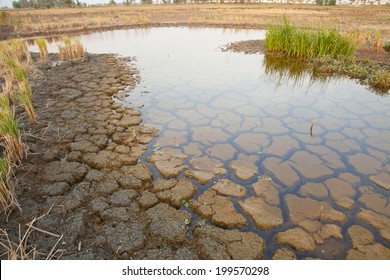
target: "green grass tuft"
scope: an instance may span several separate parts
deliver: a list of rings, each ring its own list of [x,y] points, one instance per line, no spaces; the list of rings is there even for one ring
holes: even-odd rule
[[[325,56],[336,57],[350,57],[354,55],[357,46],[350,40],[340,34],[337,30],[321,28],[317,31],[298,29],[290,24],[288,20],[285,17],[283,24],[279,26],[270,26],[266,33],[265,46],[268,51],[273,52],[283,53],[290,57],[307,58],[316,58]]]
[[[40,59],[43,60],[47,60],[48,56],[48,54],[47,45],[45,40],[41,38],[37,39],[36,38],[36,43],[39,49],[40,53]]]
[[[64,38],[63,36],[63,39],[65,46],[70,46],[71,44],[71,39],[69,37],[65,36]]]
[[[390,42],[388,42],[384,44],[383,48],[386,52],[390,52]]]

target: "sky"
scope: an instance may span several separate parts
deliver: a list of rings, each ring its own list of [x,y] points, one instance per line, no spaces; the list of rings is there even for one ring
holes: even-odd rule
[[[110,1],[108,0],[80,0],[78,1],[86,3],[88,4],[107,3]],[[6,6],[8,6],[10,9],[12,6],[12,1],[15,1],[13,0],[0,0],[0,8]],[[124,1],[119,0],[115,2],[122,2]]]

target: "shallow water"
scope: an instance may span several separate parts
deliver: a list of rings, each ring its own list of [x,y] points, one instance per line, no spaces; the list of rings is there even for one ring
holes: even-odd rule
[[[352,80],[344,78],[318,78],[298,66],[283,68],[286,63],[259,55],[248,55],[219,51],[221,46],[230,42],[264,38],[265,33],[261,31],[240,31],[216,29],[162,28],[112,31],[79,36],[88,53],[114,53],[125,56],[135,56],[142,80],[126,101],[141,110],[145,122],[150,123],[159,129],[159,138],[151,144],[148,152],[144,159],[152,153],[162,154],[184,154],[183,162],[192,170],[212,172],[212,180],[203,185],[191,178],[199,189],[194,199],[199,200],[204,193],[222,179],[227,179],[244,187],[247,193],[243,196],[228,196],[233,203],[236,213],[243,216],[247,223],[241,230],[255,232],[265,239],[267,247],[265,257],[270,259],[274,250],[283,247],[275,241],[275,234],[299,226],[316,239],[316,250],[306,253],[294,250],[298,257],[345,258],[352,245],[347,229],[353,225],[359,225],[369,230],[374,236],[375,241],[390,249],[382,231],[390,231],[390,192],[371,182],[368,177],[379,175],[382,181],[389,183],[390,163],[390,98],[379,96]],[[382,226],[368,222],[359,215],[365,208],[385,219]],[[336,233],[325,235],[322,227],[326,224],[337,225]],[[156,179],[160,176],[154,165],[150,164]],[[218,187],[224,188],[228,181],[222,181]],[[268,216],[272,222],[262,224]],[[194,212],[195,221],[202,220]],[[185,177],[184,171],[178,177]],[[328,215],[325,219],[322,211]]]

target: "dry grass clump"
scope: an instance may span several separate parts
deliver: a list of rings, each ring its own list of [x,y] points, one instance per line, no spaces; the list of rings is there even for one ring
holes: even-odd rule
[[[78,38],[77,38],[73,43],[69,37],[64,37],[63,39],[64,45],[58,45],[59,55],[60,60],[64,60],[80,58],[84,57],[86,51]]]
[[[58,235],[36,227],[34,223],[45,216],[48,215],[51,210],[51,207],[48,212],[41,216],[33,219],[30,223],[26,224],[26,229],[23,235],[20,224],[19,223],[18,235],[18,239],[16,242],[11,240],[9,235],[7,231],[3,229],[0,229],[0,247],[2,247],[5,252],[2,256],[1,254],[0,257],[4,257],[8,260],[27,260],[44,259],[48,260],[53,259],[58,259],[62,256],[62,251],[56,248],[63,236]],[[31,233],[35,231],[54,237],[58,238],[57,242],[54,245],[49,252],[40,252],[33,244],[29,244],[29,240]]]
[[[18,121],[15,117],[14,109],[10,106],[9,99],[4,95],[0,95],[0,107],[0,138],[5,147],[5,151],[4,153],[9,163],[21,164],[21,161],[23,157],[24,150],[18,125]]]
[[[10,212],[15,206],[19,208],[19,205],[16,198],[13,185],[11,181],[12,173],[11,175],[12,170],[8,163],[8,160],[1,157],[0,158],[0,204],[2,208],[0,213],[3,212],[4,216],[7,216]]]
[[[0,152],[0,213],[7,217],[14,208],[19,206],[17,202],[13,184],[11,179],[13,175],[12,169],[17,166],[21,165],[23,157],[26,153],[25,145],[22,142],[18,119],[16,115],[17,107],[22,107],[26,113],[31,123],[36,121],[36,114],[32,102],[32,91],[27,76],[27,72],[29,68],[30,56],[24,41],[13,41],[1,43],[0,50]]]
[[[39,38],[40,39],[36,39],[36,43],[39,49],[40,53],[40,59],[43,61],[48,59],[48,52],[46,43],[45,39]]]
[[[384,50],[384,43],[382,39],[382,37],[379,31],[380,30],[372,31],[366,31],[358,29],[354,29],[356,30],[349,31],[347,32],[347,36],[357,45],[359,46],[359,49],[372,51],[375,52],[383,52]]]

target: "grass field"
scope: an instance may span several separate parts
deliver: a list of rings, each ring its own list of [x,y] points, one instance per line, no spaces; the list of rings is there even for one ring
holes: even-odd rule
[[[315,29],[320,26],[334,27],[346,32],[356,31],[363,34],[378,32],[384,40],[390,40],[390,5],[372,6],[329,6],[282,4],[198,4],[196,5],[159,5],[95,7],[41,10],[30,9],[26,10],[7,10],[8,16],[2,16],[3,24],[12,25],[18,36],[25,37],[45,34],[60,34],[65,31],[83,32],[90,30],[113,28],[121,28],[140,25],[155,26],[161,24],[179,24],[184,25],[232,27],[245,28],[265,28],[280,21],[281,15],[289,18],[292,24],[298,27],[309,27]]]

